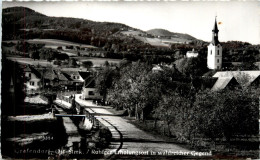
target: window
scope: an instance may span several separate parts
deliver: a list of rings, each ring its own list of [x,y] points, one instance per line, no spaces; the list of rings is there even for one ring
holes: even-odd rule
[[[217,55],[219,55],[219,50],[217,50]]]
[[[30,82],[30,85],[33,86],[34,86],[34,82]]]
[[[94,95],[94,92],[93,91],[89,91],[88,94],[90,95]]]
[[[75,75],[74,77],[73,75],[73,79],[76,79]]]
[[[217,63],[219,63],[219,59],[217,59]]]
[[[211,53],[212,56],[212,50],[210,51]]]
[[[29,73],[29,77],[31,78],[31,73]]]
[[[219,66],[217,66],[217,69],[219,69]]]

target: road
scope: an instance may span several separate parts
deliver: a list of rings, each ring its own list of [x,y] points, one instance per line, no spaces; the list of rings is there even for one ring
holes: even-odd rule
[[[191,151],[178,145],[174,143],[164,141],[164,140],[142,130],[141,130],[132,124],[128,122],[128,120],[121,117],[114,115],[106,109],[110,107],[98,106],[89,101],[82,100],[79,98],[80,94],[77,94],[75,100],[80,104],[86,108],[84,109],[90,110],[101,115],[95,116],[102,124],[109,128],[112,134],[112,140],[111,144],[107,150],[106,149],[107,153],[113,153],[117,150],[123,154],[133,154],[131,153],[140,154],[147,154],[151,155],[152,152],[157,155],[166,151],[171,152],[189,152]]]

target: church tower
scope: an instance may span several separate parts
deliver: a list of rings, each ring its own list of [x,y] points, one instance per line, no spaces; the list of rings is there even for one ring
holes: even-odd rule
[[[218,35],[219,29],[218,31],[217,21],[215,17],[215,23],[212,32],[212,40],[208,47],[207,61],[207,65],[209,69],[221,69],[222,65],[222,47],[218,39]]]

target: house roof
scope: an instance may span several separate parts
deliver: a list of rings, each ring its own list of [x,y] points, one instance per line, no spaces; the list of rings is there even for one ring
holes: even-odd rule
[[[91,72],[79,72],[79,74],[84,80],[90,76],[91,76]]]
[[[198,54],[198,51],[195,51],[195,49],[192,49],[192,51],[187,51],[187,53],[193,53],[194,55],[194,53]]]
[[[96,86],[95,81],[95,77],[91,76],[89,76],[89,77],[85,79],[84,87],[87,88],[95,88],[95,84]]]
[[[260,76],[260,71],[220,71],[222,72],[218,72],[213,75],[213,77],[220,77],[218,78],[223,77],[221,78],[226,77],[234,77],[237,81],[237,82],[241,84],[241,85],[248,86]],[[246,78],[243,78],[244,77]]]
[[[31,71],[36,77],[40,79],[41,77],[41,73],[39,71],[34,68],[30,66],[28,66],[29,69],[26,69],[29,71],[30,69],[30,73]]]
[[[55,70],[52,71],[56,74],[56,75],[59,80],[64,81],[71,81],[71,78],[68,76],[67,76],[62,72]]]
[[[30,67],[28,66],[30,65],[24,65],[26,66],[22,66],[24,72],[32,72]]]
[[[234,77],[219,77],[218,79],[212,88],[212,90],[220,90],[226,88],[226,87],[231,81],[233,78],[235,81]]]

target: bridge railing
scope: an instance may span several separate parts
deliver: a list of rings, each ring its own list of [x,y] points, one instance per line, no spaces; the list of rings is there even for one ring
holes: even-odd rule
[[[94,113],[91,113],[82,106],[77,102],[75,102],[77,110],[79,111],[79,114],[84,114],[92,124],[93,126],[93,128],[99,128],[101,126],[106,127],[104,126],[103,125],[103,124],[99,122],[99,121],[94,115]],[[72,104],[72,98],[70,97],[65,96],[61,95],[56,96],[60,99],[65,101],[71,104]]]

